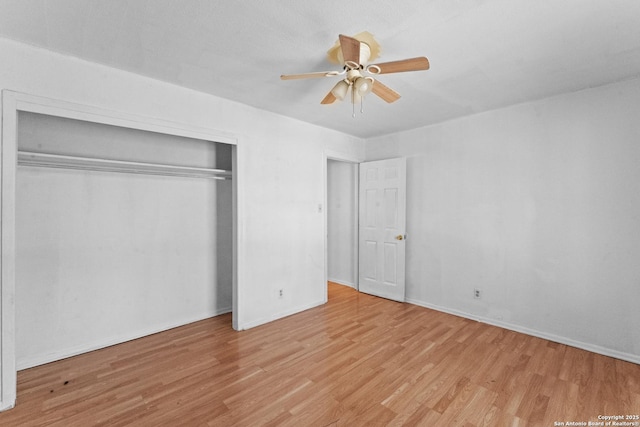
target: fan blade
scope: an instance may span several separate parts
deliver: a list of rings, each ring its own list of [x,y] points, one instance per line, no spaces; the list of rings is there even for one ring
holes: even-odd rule
[[[343,35],[339,35],[339,39],[342,52],[343,58],[345,62],[350,61],[356,64],[360,64],[360,41],[351,37]]]
[[[330,91],[321,102],[321,104],[331,104],[336,101],[337,98],[336,98],[334,94]]]
[[[395,102],[397,100],[401,97],[398,93],[388,87],[375,79],[372,89],[372,92],[381,98],[385,101],[389,103]]]
[[[315,78],[328,77],[335,76],[340,74],[340,72],[334,71],[327,72],[320,72],[308,73],[298,74],[286,75],[282,75],[279,77],[283,80],[303,79],[310,78]]]
[[[415,58],[370,65],[369,67],[377,67],[381,70],[379,74],[383,74],[412,71],[428,70],[430,66],[427,57],[417,57]]]

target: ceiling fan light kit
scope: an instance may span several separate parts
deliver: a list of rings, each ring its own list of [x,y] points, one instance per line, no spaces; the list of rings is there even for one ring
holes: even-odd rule
[[[320,104],[331,104],[338,100],[343,100],[351,88],[351,101],[354,105],[355,110],[355,103],[361,103],[361,113],[363,99],[368,94],[372,92],[388,103],[394,102],[400,98],[399,94],[372,77],[381,74],[385,74],[412,71],[428,70],[430,65],[427,57],[419,57],[396,61],[374,64],[368,64],[369,61],[378,57],[380,52],[380,46],[370,33],[362,32],[353,37],[339,35],[339,41],[326,53],[329,61],[343,66],[342,71],[317,72],[289,75],[281,75],[281,80],[344,76],[322,100]]]

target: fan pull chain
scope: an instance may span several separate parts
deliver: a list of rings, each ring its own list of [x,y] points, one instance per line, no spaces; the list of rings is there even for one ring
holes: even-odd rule
[[[356,117],[355,108],[355,91],[352,85],[351,89],[352,101],[352,118],[354,118]]]
[[[353,88],[351,89],[352,113],[352,117],[356,119],[355,102],[355,92]],[[364,112],[363,106],[364,102],[364,96],[361,96],[360,99],[360,113],[363,114]]]

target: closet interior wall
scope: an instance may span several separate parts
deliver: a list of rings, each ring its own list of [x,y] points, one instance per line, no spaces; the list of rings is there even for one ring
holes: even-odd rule
[[[16,179],[16,360],[18,369],[22,369],[139,337],[230,311],[232,306],[232,184],[230,180],[184,174],[175,177],[175,168],[231,170],[231,145],[31,113],[20,112],[18,116],[18,153],[46,153],[58,158],[105,159],[127,164],[152,163],[154,172],[117,172],[85,168],[47,167],[19,164]]]

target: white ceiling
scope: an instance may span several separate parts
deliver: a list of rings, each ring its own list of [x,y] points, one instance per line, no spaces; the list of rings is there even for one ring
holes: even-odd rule
[[[636,0],[364,0],[338,1],[264,0],[0,0],[0,36],[159,79],[361,137],[369,137],[427,125],[474,113],[640,76],[640,1]],[[372,95],[366,97],[363,114],[352,119],[350,102],[326,106],[319,103],[339,77],[306,80],[280,81],[279,75],[337,69],[326,60],[326,51],[336,43],[339,34],[353,35],[365,30],[371,32],[382,46],[381,62],[426,55],[431,63],[431,70],[380,76],[380,81],[399,92],[403,98],[391,105]]]

